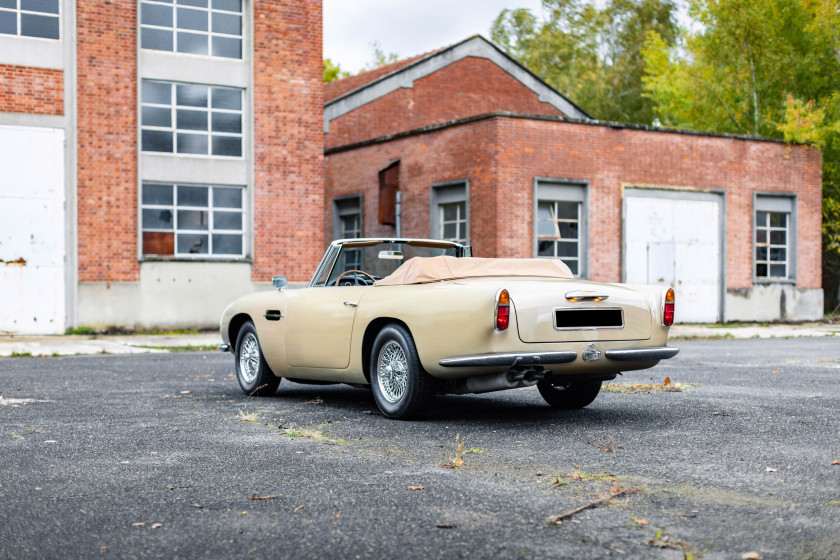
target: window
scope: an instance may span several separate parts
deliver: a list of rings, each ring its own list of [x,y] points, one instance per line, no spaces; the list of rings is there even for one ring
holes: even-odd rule
[[[143,0],[141,4],[141,47],[146,49],[238,59],[242,59],[242,34],[243,24],[241,0],[161,0],[157,1]]]
[[[143,80],[141,88],[142,151],[154,152],[242,157],[242,106],[243,90],[235,88]]]
[[[244,188],[227,186],[168,184],[144,182],[142,186],[142,218],[143,254],[149,256],[175,256],[242,257],[244,253],[244,214],[243,210]]]
[[[362,199],[360,195],[339,198],[334,201],[334,218],[333,222],[335,239],[353,239],[362,237]],[[339,266],[340,271],[362,269],[362,251],[358,249],[347,249],[342,251]]]
[[[469,244],[468,185],[467,181],[451,182],[432,185],[431,198],[430,225],[431,237],[465,244]]]
[[[759,280],[788,280],[794,278],[794,254],[793,235],[796,230],[793,226],[794,218],[794,199],[790,197],[776,197],[757,195],[755,199],[755,236],[754,240],[755,252],[755,278]]]
[[[51,39],[60,39],[60,0],[0,0],[0,34],[4,34]]]
[[[540,180],[536,182],[535,203],[535,241],[534,256],[558,258],[568,265],[572,273],[579,278],[587,275],[585,254],[588,236],[586,214],[586,186]]]

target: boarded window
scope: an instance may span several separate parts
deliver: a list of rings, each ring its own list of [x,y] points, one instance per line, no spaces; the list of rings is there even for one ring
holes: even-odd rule
[[[379,172],[379,218],[378,220],[380,224],[396,226],[396,195],[399,188],[399,161],[396,161],[384,169]]]

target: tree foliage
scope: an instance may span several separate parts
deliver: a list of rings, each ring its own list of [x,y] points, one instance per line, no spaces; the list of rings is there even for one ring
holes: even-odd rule
[[[331,82],[338,79],[350,76],[350,72],[345,71],[341,69],[340,64],[335,64],[328,58],[323,60],[324,75],[323,79],[324,83]]]
[[[653,101],[642,96],[644,68],[643,49],[648,32],[654,31],[668,47],[673,45],[678,33],[673,0],[609,0],[600,8],[585,0],[544,0],[542,17],[523,9],[501,11],[491,29],[491,37],[494,42],[559,91],[580,105],[598,119],[651,124],[653,117]]]

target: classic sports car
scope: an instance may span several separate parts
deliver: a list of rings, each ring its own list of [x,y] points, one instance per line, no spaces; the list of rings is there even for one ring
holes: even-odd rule
[[[437,393],[480,393],[535,385],[548,404],[564,409],[585,407],[595,399],[604,380],[614,379],[619,372],[649,368],[677,354],[678,349],[666,346],[669,327],[674,321],[674,290],[659,287],[596,283],[575,279],[567,266],[558,259],[488,259],[471,257],[471,247],[446,241],[415,239],[351,239],[332,242],[307,288],[286,290],[286,277],[274,276],[275,291],[246,295],[228,306],[221,319],[222,350],[234,352],[238,382],[246,394],[273,395],[282,377],[298,382],[371,385],[376,404],[386,417],[408,419],[425,414]]]

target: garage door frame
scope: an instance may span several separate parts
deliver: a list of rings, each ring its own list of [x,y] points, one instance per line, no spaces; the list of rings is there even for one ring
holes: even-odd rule
[[[727,273],[726,267],[727,261],[727,247],[726,240],[727,216],[726,191],[721,189],[711,189],[626,183],[622,185],[621,226],[621,276],[622,282],[627,282],[627,272],[625,264],[627,260],[627,198],[632,197],[655,198],[661,199],[696,200],[707,202],[716,202],[719,207],[719,222],[718,233],[721,251],[719,259],[720,271],[719,304],[718,309],[719,321],[724,321],[725,315],[726,283]]]

